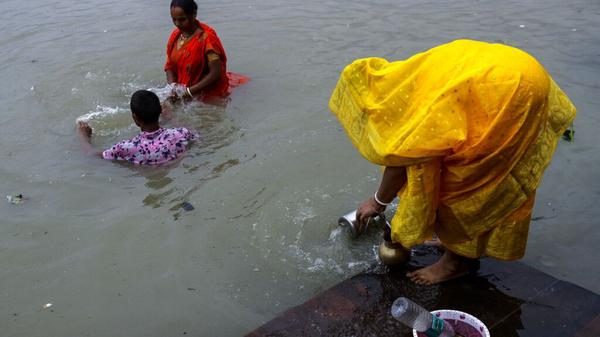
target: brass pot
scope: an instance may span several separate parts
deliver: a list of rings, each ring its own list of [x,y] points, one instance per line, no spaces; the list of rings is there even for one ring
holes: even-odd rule
[[[407,261],[410,257],[410,251],[406,249],[400,244],[395,244],[391,242],[384,240],[379,246],[378,252],[379,258],[383,264],[390,265],[398,265],[403,263]]]

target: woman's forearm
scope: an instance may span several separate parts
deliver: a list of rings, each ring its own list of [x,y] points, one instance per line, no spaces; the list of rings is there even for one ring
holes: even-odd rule
[[[188,87],[193,95],[200,93],[201,91],[219,80],[221,76],[221,60],[215,60],[209,62],[208,66],[209,70],[207,74],[197,83]]]
[[[407,181],[406,171],[405,167],[385,167],[381,182],[377,192],[376,193],[378,200],[384,203],[389,203],[395,198],[397,194]]]
[[[356,230],[360,233],[364,230],[369,218],[381,213],[385,210],[387,204],[391,202],[395,198],[397,194],[407,181],[406,170],[404,167],[385,167],[380,185],[375,194],[371,196],[360,205],[357,210],[356,215],[359,225]]]

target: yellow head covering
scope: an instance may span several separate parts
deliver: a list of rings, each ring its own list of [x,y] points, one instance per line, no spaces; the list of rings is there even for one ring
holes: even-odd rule
[[[549,163],[559,137],[575,118],[575,108],[538,62],[525,52],[508,46],[468,40],[458,40],[416,55],[404,61],[390,62],[380,58],[359,59],[345,68],[330,100],[330,108],[337,116],[353,143],[367,160],[383,166],[407,166],[408,184],[400,191],[401,202],[392,223],[392,239],[409,248],[431,236],[437,223],[436,231],[444,243],[456,252],[471,257],[487,254],[506,259],[519,257],[523,254],[534,195],[544,170]],[[513,243],[494,250],[489,238],[512,226],[518,228],[502,235],[498,240],[510,239]]]

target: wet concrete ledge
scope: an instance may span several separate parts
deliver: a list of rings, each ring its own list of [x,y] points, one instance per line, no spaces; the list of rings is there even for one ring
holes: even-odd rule
[[[562,281],[519,262],[503,262],[492,259],[482,259],[479,270],[472,275],[433,286],[418,286],[405,277],[405,272],[432,263],[440,254],[436,249],[422,246],[415,250],[416,255],[407,266],[381,271],[373,270],[356,275],[317,295],[300,305],[290,309],[245,336],[248,337],[313,336],[396,336],[412,336],[411,330],[403,326],[389,315],[390,304],[399,296],[409,297],[429,310],[444,309],[456,309],[475,315],[487,325],[492,337],[600,337],[600,295],[570,283]]]

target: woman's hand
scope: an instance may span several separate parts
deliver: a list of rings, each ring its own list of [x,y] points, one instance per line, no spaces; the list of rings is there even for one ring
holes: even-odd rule
[[[405,184],[407,180],[406,169],[403,167],[385,167],[381,183],[376,193],[363,202],[358,208],[356,214],[356,230],[357,234],[360,234],[366,230],[368,221],[373,217],[383,212],[388,204],[391,203],[397,194]],[[379,203],[375,198],[375,194],[379,201]]]
[[[190,86],[186,87],[184,92],[181,97],[185,102],[189,102],[189,101],[193,100],[194,96],[194,95],[192,90]]]
[[[356,214],[356,227],[355,227],[357,234],[361,234],[367,229],[367,225],[370,219],[381,213],[385,210],[385,206],[380,205],[375,201],[374,197],[370,197],[362,203],[358,208]]]
[[[175,91],[173,88],[168,98],[167,99],[170,103],[174,104],[175,103],[180,99],[178,95]]]
[[[170,94],[167,98],[167,99],[170,103],[174,104],[181,99],[179,91],[182,91],[179,88],[180,85],[176,83],[169,83],[168,85],[171,89]]]

